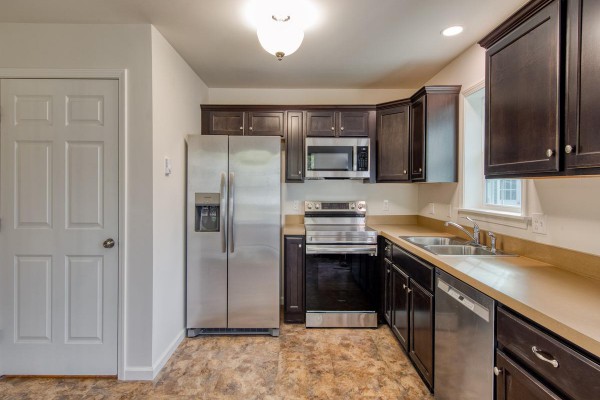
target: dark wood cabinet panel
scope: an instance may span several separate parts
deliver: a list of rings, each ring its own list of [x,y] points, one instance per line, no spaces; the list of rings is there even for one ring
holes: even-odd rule
[[[287,115],[286,154],[286,182],[302,182],[304,174],[304,113],[300,111],[289,111]]]
[[[369,111],[338,111],[338,122],[337,126],[339,127],[338,136],[343,137],[369,137]]]
[[[304,279],[305,275],[304,244],[304,236],[284,236],[284,320],[287,322],[297,322],[301,323],[305,321],[305,284]]]
[[[203,127],[203,132],[213,135],[244,135],[244,121],[245,113],[242,111],[208,111],[207,122],[206,127]]]
[[[561,89],[563,68],[561,62],[561,44],[562,14],[559,0],[554,0],[520,22],[518,26],[503,36],[486,50],[486,100],[485,173],[486,177],[505,176],[516,176],[542,173],[549,174],[558,173],[560,166],[559,148],[561,135],[562,114]]]
[[[384,317],[387,323],[391,328],[392,324],[392,265],[390,261],[384,258],[383,263],[384,265],[383,270],[384,276],[383,291],[384,295],[383,300],[383,311]]]
[[[401,182],[410,180],[409,168],[410,148],[409,104],[405,105],[383,110],[377,111],[377,182]]]
[[[411,103],[411,124],[410,135],[411,149],[410,176],[412,181],[421,181],[425,179],[425,166],[424,162],[425,156],[425,137],[426,123],[425,106],[426,98],[424,95]]]
[[[252,111],[247,113],[248,117],[248,132],[245,134],[260,136],[279,136],[283,137],[285,132],[285,111],[261,112],[256,112]]]
[[[496,367],[498,371],[495,384],[496,390],[496,400],[560,400],[561,398],[547,387],[513,361],[501,351],[496,351]]]
[[[392,266],[392,277],[391,316],[391,328],[394,333],[403,347],[407,352],[409,349],[409,322],[410,318],[409,285],[409,277],[403,272],[396,267]]]
[[[307,125],[306,136],[313,137],[336,137],[336,112],[332,110],[333,111],[307,111]]]
[[[567,130],[565,144],[561,150],[565,155],[566,168],[574,173],[600,173],[600,113],[597,108],[600,103],[600,44],[600,31],[597,27],[600,23],[600,2],[593,0],[569,0],[568,7],[569,44],[567,87]]]
[[[410,282],[410,299],[411,303],[410,316],[410,347],[409,355],[428,386],[433,388],[433,348],[434,320],[433,295],[411,279]]]

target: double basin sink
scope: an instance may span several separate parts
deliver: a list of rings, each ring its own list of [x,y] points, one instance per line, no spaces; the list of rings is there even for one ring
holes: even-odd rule
[[[489,248],[478,245],[472,243],[456,237],[413,236],[409,237],[400,237],[434,254],[439,255],[470,256],[513,256],[515,255],[505,253],[498,250],[495,251]]]

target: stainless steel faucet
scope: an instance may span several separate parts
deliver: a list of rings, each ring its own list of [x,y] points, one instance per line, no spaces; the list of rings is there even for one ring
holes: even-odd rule
[[[449,221],[445,222],[445,226],[453,226],[465,233],[468,237],[470,237],[472,242],[476,245],[480,245],[480,229],[478,225],[474,220],[467,216],[468,217],[462,217],[473,223],[474,234],[472,234],[460,225],[452,221]]]
[[[492,253],[494,253],[494,255],[497,251],[496,246],[496,236],[493,232],[489,231],[488,232],[488,236],[489,236],[491,241],[491,245],[490,245]]]

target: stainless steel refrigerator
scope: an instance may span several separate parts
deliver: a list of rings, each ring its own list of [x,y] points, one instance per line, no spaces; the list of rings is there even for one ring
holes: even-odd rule
[[[280,253],[281,213],[280,209],[281,161],[279,137],[222,136],[194,135],[187,138],[188,153],[187,188],[187,335],[192,336],[204,334],[241,333],[245,334],[262,333],[279,335]]]

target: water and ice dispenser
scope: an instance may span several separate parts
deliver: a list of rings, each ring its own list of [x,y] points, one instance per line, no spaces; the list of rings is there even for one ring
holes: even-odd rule
[[[195,193],[195,232],[220,232],[220,193]]]

